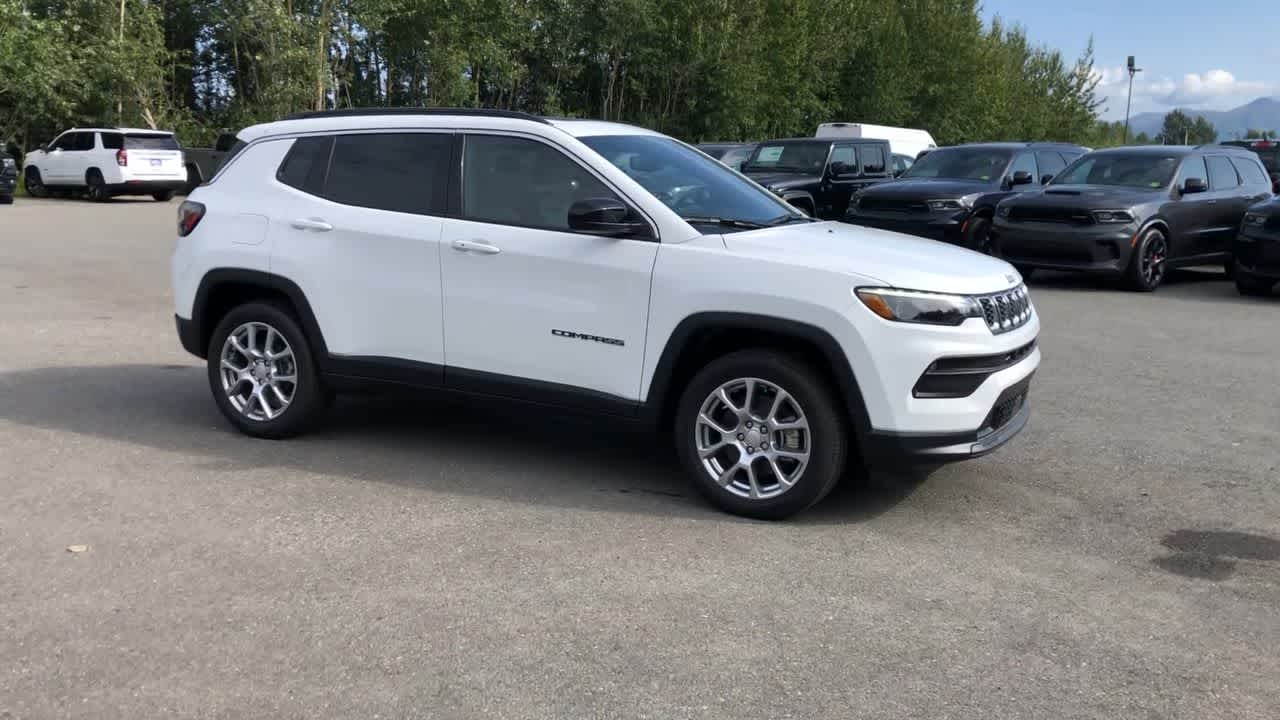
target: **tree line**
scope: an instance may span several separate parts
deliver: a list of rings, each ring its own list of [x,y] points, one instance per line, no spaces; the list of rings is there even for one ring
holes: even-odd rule
[[[221,128],[234,129],[301,110],[359,106],[445,106],[506,108],[559,116],[593,117],[641,124],[691,141],[756,139],[811,134],[819,122],[842,120],[928,128],[941,144],[986,140],[1057,140],[1099,144],[1092,48],[1075,60],[1030,42],[1020,27],[980,19],[977,0],[0,0],[0,138],[30,148],[70,125],[103,124],[174,129],[188,146],[208,143]]]

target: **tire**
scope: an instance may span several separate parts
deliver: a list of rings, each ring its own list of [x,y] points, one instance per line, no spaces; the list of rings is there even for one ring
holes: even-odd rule
[[[1235,282],[1238,293],[1243,296],[1256,297],[1268,296],[1276,283],[1271,280],[1248,274],[1237,268],[1233,271]]]
[[[86,174],[86,179],[87,195],[89,200],[94,202],[103,203],[110,201],[110,195],[101,172],[95,169],[90,169]]]
[[[25,170],[24,177],[24,185],[27,192],[31,197],[39,198],[48,197],[48,191],[46,187],[43,183],[41,175],[38,169],[34,167],[29,167]]]
[[[159,202],[167,202],[171,201],[175,194],[174,191],[163,191],[159,192],[153,193],[152,197]]]
[[[1024,282],[1029,281],[1032,276],[1035,272],[1036,268],[1023,265],[1014,265],[1015,269],[1021,276]]]
[[[0,198],[0,205],[9,205],[14,203],[14,195],[2,195]]]
[[[970,219],[966,228],[963,241],[966,248],[988,255],[994,254],[990,235],[991,219],[983,214]]]
[[[779,520],[805,510],[825,497],[843,474],[848,453],[847,419],[832,398],[835,390],[822,374],[800,359],[770,350],[744,350],[719,358],[699,371],[681,394],[675,424],[677,453],[697,488],[711,504],[727,512],[756,519]],[[759,429],[760,420],[787,423],[803,422],[808,429],[770,428],[762,434]],[[704,461],[699,450],[721,447]],[[740,464],[749,447],[752,456],[746,467]],[[790,485],[780,482],[775,467],[790,480]],[[747,401],[747,384],[752,384],[753,400]],[[774,408],[780,390],[788,396]],[[717,395],[721,389],[732,404],[727,404]]]
[[[210,340],[207,364],[208,381],[219,410],[240,432],[254,437],[276,439],[291,437],[305,432],[322,417],[330,401],[330,396],[320,381],[309,342],[292,314],[281,306],[266,302],[250,302],[233,309],[219,322]],[[292,363],[284,356],[269,362],[260,354],[264,347],[274,352],[292,351]],[[244,366],[241,375],[228,368],[227,385],[231,390],[224,389],[224,356],[234,366]],[[236,351],[228,340],[234,333],[241,348],[255,352],[249,356]],[[279,379],[291,375],[295,379],[292,383]],[[254,331],[254,338],[246,337],[249,327]],[[277,374],[275,379],[268,374],[268,366]],[[273,384],[278,392],[266,392]]]
[[[1133,251],[1128,267],[1125,272],[1125,282],[1129,289],[1140,292],[1152,292],[1162,283],[1166,273],[1166,265],[1168,257],[1168,243],[1164,234],[1159,228],[1150,228],[1142,233]]]

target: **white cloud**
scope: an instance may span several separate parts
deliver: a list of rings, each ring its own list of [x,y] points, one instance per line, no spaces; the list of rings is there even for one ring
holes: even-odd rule
[[[1238,80],[1233,73],[1222,69],[1214,69],[1201,73],[1187,73],[1179,79],[1142,72],[1135,77],[1133,85],[1133,113],[1157,110],[1163,110],[1178,106],[1186,107],[1211,106],[1215,109],[1227,109],[1271,92],[1274,88],[1266,82]],[[1104,99],[1102,113],[1104,117],[1114,118],[1123,116],[1129,79],[1127,70],[1122,66],[1094,68],[1094,76],[1098,78],[1097,97]]]

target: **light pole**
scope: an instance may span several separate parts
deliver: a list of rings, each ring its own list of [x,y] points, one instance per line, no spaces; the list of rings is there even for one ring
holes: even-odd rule
[[[1129,76],[1128,98],[1126,104],[1126,112],[1122,145],[1127,145],[1132,94],[1133,82],[1135,74],[1143,70],[1135,66],[1135,56],[1127,56],[1127,68]]]

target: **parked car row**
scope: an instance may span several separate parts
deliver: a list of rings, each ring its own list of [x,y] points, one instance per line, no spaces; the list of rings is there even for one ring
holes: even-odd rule
[[[12,204],[17,180],[17,171],[15,159],[0,150],[0,204]]]

